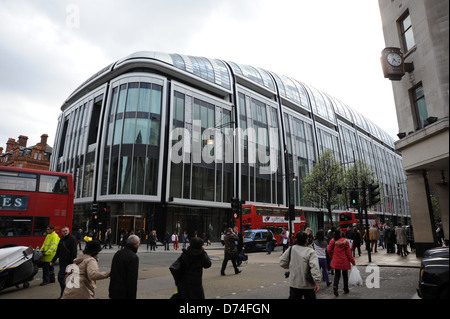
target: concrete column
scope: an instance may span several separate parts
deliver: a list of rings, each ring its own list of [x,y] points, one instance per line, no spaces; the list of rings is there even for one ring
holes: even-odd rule
[[[416,251],[416,256],[421,257],[425,250],[434,247],[435,243],[435,239],[434,222],[431,218],[428,202],[427,189],[426,181],[423,175],[423,171],[411,171],[406,173],[406,179],[408,195],[410,206],[411,220],[413,228]]]

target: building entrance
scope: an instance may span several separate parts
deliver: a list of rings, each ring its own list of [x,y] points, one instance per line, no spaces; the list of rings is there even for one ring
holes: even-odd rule
[[[197,236],[206,239],[208,238],[212,241],[219,241],[221,232],[225,229],[229,223],[227,221],[229,218],[231,210],[217,208],[178,206],[169,206],[166,225],[166,230],[172,235],[175,231],[180,237],[186,231],[189,238]]]
[[[133,232],[141,238],[141,241],[143,241],[145,237],[144,227],[145,223],[145,219],[140,216],[114,216],[115,221],[112,224],[112,233],[116,235],[113,239],[114,243],[119,244],[123,239],[128,237]]]

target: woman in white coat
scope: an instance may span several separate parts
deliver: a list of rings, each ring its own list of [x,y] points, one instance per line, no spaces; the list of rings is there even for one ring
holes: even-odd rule
[[[286,250],[280,258],[280,266],[285,269],[289,269],[290,293],[289,299],[316,299],[316,294],[319,290],[319,286],[322,276],[319,265],[318,258],[314,249],[306,246],[309,235],[304,232],[299,232],[296,236],[296,243],[297,244]]]

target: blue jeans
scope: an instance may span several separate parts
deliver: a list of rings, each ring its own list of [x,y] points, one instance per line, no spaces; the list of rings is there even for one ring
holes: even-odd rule
[[[271,254],[271,245],[272,247],[271,242],[267,242],[266,246],[267,254]]]
[[[328,276],[327,262],[326,258],[318,258],[319,262],[319,265],[322,270],[323,275],[322,277],[324,281],[326,281],[327,284],[330,283],[329,274]]]

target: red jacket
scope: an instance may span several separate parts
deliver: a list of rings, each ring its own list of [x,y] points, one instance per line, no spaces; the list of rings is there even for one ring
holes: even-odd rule
[[[333,269],[344,270],[351,270],[351,264],[355,265],[355,261],[352,255],[349,243],[346,238],[341,238],[336,241],[333,237],[330,242],[328,246],[327,251],[331,258],[331,266]]]

